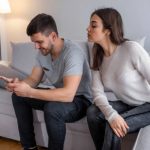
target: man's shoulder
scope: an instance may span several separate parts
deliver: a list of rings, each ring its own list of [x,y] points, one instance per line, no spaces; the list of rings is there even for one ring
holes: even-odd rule
[[[70,40],[65,40],[64,43],[64,50],[66,55],[70,55],[68,54],[73,55],[83,55],[83,51],[81,47],[75,42]]]
[[[71,40],[65,39],[64,42],[64,48],[71,50],[72,50],[76,49],[81,50],[81,48],[77,43],[77,42]]]

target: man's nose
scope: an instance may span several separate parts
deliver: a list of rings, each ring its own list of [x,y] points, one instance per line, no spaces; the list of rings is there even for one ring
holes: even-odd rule
[[[40,47],[38,43],[35,43],[35,48],[37,49],[41,48]]]

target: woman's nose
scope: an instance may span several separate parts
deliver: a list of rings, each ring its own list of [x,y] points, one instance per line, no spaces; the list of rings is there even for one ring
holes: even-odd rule
[[[87,30],[88,33],[90,30],[90,26],[88,26],[86,30]]]

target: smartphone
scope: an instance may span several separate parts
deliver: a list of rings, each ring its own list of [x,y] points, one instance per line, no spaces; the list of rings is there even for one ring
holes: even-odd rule
[[[0,76],[0,80],[4,80],[5,82],[9,83],[13,82],[13,79],[12,78],[8,78],[4,76]]]

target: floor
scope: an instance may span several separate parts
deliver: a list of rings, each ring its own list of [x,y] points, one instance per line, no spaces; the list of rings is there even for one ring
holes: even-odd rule
[[[20,142],[8,139],[0,137],[0,150],[22,150],[22,148]],[[45,148],[39,147],[39,150],[48,150]]]
[[[4,138],[0,137],[0,150],[22,150],[22,148],[20,142]],[[127,150],[126,146],[127,148],[128,146],[128,150],[132,150],[133,146],[133,144],[135,141],[137,134],[132,134],[128,136],[127,136],[124,140],[121,147],[122,147],[121,150]],[[39,146],[39,150],[47,150],[46,148],[40,147]]]

